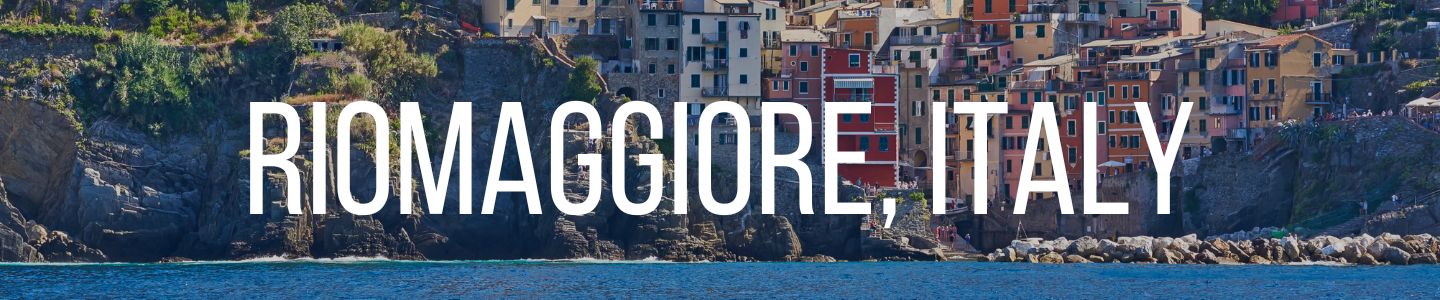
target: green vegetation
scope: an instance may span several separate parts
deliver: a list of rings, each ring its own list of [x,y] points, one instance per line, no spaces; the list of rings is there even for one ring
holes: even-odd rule
[[[394,102],[413,100],[418,92],[425,91],[427,80],[439,75],[435,57],[427,54],[415,54],[411,52],[411,47],[395,33],[387,32],[381,29],[358,24],[351,24],[343,27],[338,34],[347,51],[365,64],[368,77],[376,82],[379,100]]]
[[[1270,23],[1270,18],[1275,12],[1278,6],[1280,0],[1233,0],[1231,1],[1217,1],[1206,3],[1204,16],[1210,20],[1221,19],[1244,23],[1258,26],[1269,27]]]
[[[603,92],[603,88],[600,86],[596,71],[598,68],[598,63],[589,57],[582,57],[576,60],[576,64],[569,77],[564,89],[565,100],[592,102]]]
[[[231,31],[241,31],[248,27],[252,8],[249,1],[239,1],[226,3],[225,20]]]
[[[11,35],[27,37],[76,37],[89,39],[97,41],[104,41],[112,39],[113,36],[111,31],[107,29],[95,26],[63,24],[51,24],[47,23],[31,24],[15,24],[7,23],[5,24],[0,24],[0,33]]]
[[[271,31],[274,37],[289,46],[286,50],[293,54],[300,54],[310,51],[309,40],[313,34],[320,30],[332,28],[338,22],[336,16],[323,6],[316,4],[298,4],[285,7],[276,13],[272,20]]]
[[[84,117],[97,117],[103,115],[124,117],[153,134],[179,131],[200,121],[209,109],[208,102],[197,103],[191,101],[191,86],[198,76],[185,67],[190,65],[178,50],[161,44],[156,38],[143,34],[131,34],[123,37],[117,45],[102,44],[97,46],[97,58],[87,63],[81,79],[72,81],[72,91],[77,94],[77,105]]]

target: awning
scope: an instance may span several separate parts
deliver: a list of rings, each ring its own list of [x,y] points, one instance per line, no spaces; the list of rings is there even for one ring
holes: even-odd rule
[[[841,79],[835,79],[835,88],[874,88],[873,78],[845,78]]]

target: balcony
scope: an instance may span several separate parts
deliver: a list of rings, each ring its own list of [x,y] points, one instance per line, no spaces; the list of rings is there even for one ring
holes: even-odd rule
[[[975,156],[973,152],[967,151],[957,151],[952,154],[953,159],[957,161],[966,162],[974,161]]]
[[[724,59],[712,59],[704,61],[703,68],[705,70],[721,70],[728,69],[728,60]]]
[[[781,78],[793,78],[797,70],[795,67],[783,67],[780,69],[779,76]]]
[[[1306,104],[1317,105],[1327,105],[1332,103],[1332,99],[1334,95],[1330,93],[1312,93],[1306,97]]]
[[[890,38],[889,40],[892,45],[938,45],[943,43],[943,36],[935,35],[930,35],[928,36],[895,36]]]
[[[683,9],[683,1],[667,0],[649,0],[641,2],[641,10],[666,10],[677,11]]]
[[[1240,102],[1236,101],[1226,104],[1221,103],[1217,98],[1212,98],[1208,100],[1212,102],[1207,113],[1213,115],[1234,115],[1242,113],[1243,111],[1240,106]]]
[[[1249,130],[1246,128],[1235,128],[1233,129],[1229,129],[1227,136],[1228,138],[1237,139],[1244,139],[1248,137]]]
[[[873,102],[874,98],[874,94],[850,94],[848,95],[837,95],[837,100],[844,102]]]
[[[1050,22],[1052,15],[1048,13],[1026,13],[1024,14],[1016,14],[1012,16],[1012,22],[1017,23],[1029,23]]]
[[[1073,22],[1096,23],[1104,22],[1103,14],[1089,13],[1056,13],[1051,18],[1058,22]]]
[[[708,33],[702,34],[702,42],[706,44],[720,44],[725,43],[728,39],[728,32],[719,32],[717,33]]]
[[[780,49],[780,39],[777,37],[771,37],[769,38],[764,38],[762,47],[766,49]]]
[[[1183,59],[1177,61],[1177,70],[1199,70],[1204,68],[1204,64],[1200,61],[1195,59]]]
[[[1054,81],[1042,80],[1027,80],[1025,81],[1018,81],[1010,82],[1009,87],[1011,89],[1018,89],[1041,90],[1055,90],[1056,85]]]
[[[702,88],[701,92],[702,96],[707,97],[721,97],[728,96],[728,86],[718,86],[714,87]]]
[[[1142,80],[1148,78],[1146,72],[1130,71],[1114,71],[1106,73],[1109,79],[1126,80]]]

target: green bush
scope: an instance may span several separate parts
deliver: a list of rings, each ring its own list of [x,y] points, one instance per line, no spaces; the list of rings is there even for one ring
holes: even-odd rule
[[[17,36],[28,37],[76,37],[85,38],[98,41],[104,41],[109,40],[112,36],[111,31],[107,29],[95,26],[60,24],[41,23],[39,24],[0,24],[0,33]]]
[[[323,6],[318,4],[295,4],[283,8],[274,15],[271,26],[272,35],[277,39],[286,43],[289,47],[289,51],[293,54],[305,53],[310,51],[309,40],[314,33],[320,30],[332,28],[338,22],[336,16]]]
[[[377,94],[381,100],[398,101],[414,99],[415,94],[423,90],[427,80],[439,75],[435,59],[432,55],[412,53],[409,45],[397,35],[380,29],[359,24],[349,24],[340,29],[339,36],[346,50],[365,64],[368,77],[378,85]]]
[[[83,115],[89,117],[112,116],[124,118],[154,134],[179,131],[200,121],[210,106],[191,102],[190,80],[196,79],[185,66],[190,65],[178,49],[163,45],[154,37],[143,34],[132,34],[122,37],[119,43],[114,45],[104,44],[97,46],[97,57],[86,64],[81,80],[71,80],[76,86],[72,89],[77,95],[77,104]]]
[[[568,78],[564,91],[566,100],[591,102],[595,100],[603,91],[595,72],[598,68],[598,63],[594,60],[588,57],[582,57],[576,60],[575,66]]]
[[[251,12],[251,4],[247,1],[239,1],[235,2],[230,2],[226,3],[225,18],[227,24],[232,31],[237,31],[245,29],[248,25]]]

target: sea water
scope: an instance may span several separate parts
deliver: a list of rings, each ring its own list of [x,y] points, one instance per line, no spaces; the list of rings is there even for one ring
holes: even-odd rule
[[[1252,298],[1373,298],[1440,299],[1440,266],[1397,266],[1247,265],[1233,266],[1193,265],[1085,264],[1053,265],[1010,263],[936,262],[766,263],[671,263],[656,261],[601,261],[595,260],[411,262],[371,259],[301,260],[262,259],[249,261],[148,264],[0,264],[0,297],[7,298],[371,298],[777,298],[893,298],[918,299],[979,298],[1169,298],[1184,299],[1229,297]]]

